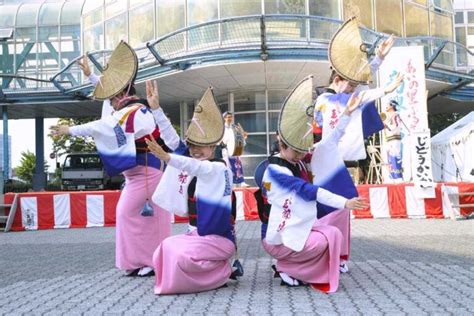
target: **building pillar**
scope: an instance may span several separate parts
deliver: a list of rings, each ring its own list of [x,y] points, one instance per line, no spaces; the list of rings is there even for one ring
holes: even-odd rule
[[[44,119],[39,117],[35,117],[35,150],[36,162],[35,171],[33,175],[33,179],[32,183],[34,191],[43,191],[46,187],[46,175],[44,171]]]
[[[4,181],[10,177],[9,170],[10,170],[9,165],[10,167],[10,155],[9,157],[10,150],[9,146],[8,121],[8,117],[7,106],[2,106],[3,131],[3,159],[2,186]]]
[[[183,141],[185,138],[185,133],[187,130],[188,125],[187,123],[189,119],[188,116],[189,115],[188,110],[188,106],[186,102],[180,102],[179,107],[180,105],[180,137]]]

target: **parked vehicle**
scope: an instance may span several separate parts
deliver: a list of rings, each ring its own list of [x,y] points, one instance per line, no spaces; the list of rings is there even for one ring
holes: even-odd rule
[[[61,190],[92,190],[115,189],[120,189],[124,179],[122,175],[111,177],[106,174],[104,167],[99,155],[96,153],[71,153],[66,156],[62,167],[61,184]]]

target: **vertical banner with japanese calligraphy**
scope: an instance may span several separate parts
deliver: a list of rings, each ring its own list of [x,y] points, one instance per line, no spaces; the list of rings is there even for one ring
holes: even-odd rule
[[[383,169],[384,182],[395,182],[402,179],[407,182],[414,181],[416,188],[427,187],[427,183],[421,184],[420,179],[414,171],[418,157],[412,155],[416,152],[416,143],[418,139],[415,133],[422,132],[427,133],[429,142],[429,136],[424,59],[423,46],[411,46],[409,47],[394,47],[386,57],[379,70],[379,80],[380,86],[385,86],[393,80],[399,71],[404,76],[404,80],[399,88],[381,99],[381,108],[385,126],[384,135],[382,139],[382,155],[387,167]],[[429,177],[432,184],[432,173],[430,168]]]

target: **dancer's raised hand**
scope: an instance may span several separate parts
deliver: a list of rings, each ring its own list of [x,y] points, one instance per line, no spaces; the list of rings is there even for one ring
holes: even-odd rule
[[[89,77],[91,75],[91,71],[89,66],[88,57],[85,55],[83,55],[82,58],[77,61],[77,62],[83,73],[86,77]]]
[[[158,85],[156,81],[157,80],[150,80],[146,81],[146,92],[147,100],[149,105],[152,110],[156,110],[160,108],[159,97]]]

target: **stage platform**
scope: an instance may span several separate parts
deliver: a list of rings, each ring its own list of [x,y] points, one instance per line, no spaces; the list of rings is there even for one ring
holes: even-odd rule
[[[110,226],[115,226],[115,210],[121,191],[82,191],[80,192],[36,192],[20,193],[18,197],[18,204],[12,228],[13,231],[62,228],[76,228]],[[474,183],[437,183],[435,191],[437,197],[430,199],[420,199],[416,196],[413,184],[359,185],[357,188],[360,196],[366,198],[370,204],[369,209],[351,212],[353,218],[451,218],[468,215],[474,208],[457,208],[452,206],[463,204],[474,204],[474,196],[458,196],[459,193],[474,192]],[[258,214],[256,202],[253,194],[258,188],[249,187],[234,189],[237,197],[237,220],[258,220]],[[14,197],[14,193],[6,193],[5,198],[5,203],[11,203]],[[184,222],[187,218],[175,217],[173,222]]]

